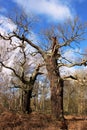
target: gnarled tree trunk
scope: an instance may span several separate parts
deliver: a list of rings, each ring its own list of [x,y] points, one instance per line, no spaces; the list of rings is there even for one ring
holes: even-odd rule
[[[51,104],[52,116],[53,114],[55,118],[56,116],[56,119],[61,121],[61,126],[59,127],[63,130],[67,130],[67,125],[64,117],[63,108],[63,89],[64,83],[63,85],[63,80],[60,75],[59,70],[59,69],[56,57],[54,56],[56,55],[51,56],[53,55],[46,55],[45,60],[46,66],[48,73],[48,77],[50,81],[51,97]]]
[[[46,66],[48,73],[48,77],[50,81],[51,95],[51,102],[52,114],[59,120],[64,119],[63,110],[63,81],[61,77],[60,76],[59,69],[57,65],[57,61],[55,57],[56,56],[47,55],[45,58]]]

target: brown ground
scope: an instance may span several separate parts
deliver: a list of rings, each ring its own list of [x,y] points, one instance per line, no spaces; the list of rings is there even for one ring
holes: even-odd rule
[[[63,130],[59,128],[61,125],[61,123],[60,122],[55,120],[51,115],[48,115],[40,113],[33,112],[32,114],[28,115],[27,114],[25,115],[17,113],[11,112],[6,111],[6,112],[1,113],[0,116],[0,130]],[[86,119],[87,117],[81,117],[69,116],[64,117],[67,119],[68,130],[87,130],[87,121]]]

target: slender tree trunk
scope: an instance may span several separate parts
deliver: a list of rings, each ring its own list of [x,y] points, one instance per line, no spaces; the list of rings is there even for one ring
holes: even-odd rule
[[[23,95],[22,108],[24,113],[31,113],[32,111],[31,106],[30,108],[31,100],[32,90],[26,90],[28,91],[24,91],[23,94]]]
[[[55,57],[49,56],[48,55],[45,59],[47,71],[48,71],[48,77],[50,81],[51,95],[51,106],[52,114],[59,120],[60,120],[64,119],[63,110],[63,81],[60,76],[59,71],[59,69],[57,65],[57,61]]]

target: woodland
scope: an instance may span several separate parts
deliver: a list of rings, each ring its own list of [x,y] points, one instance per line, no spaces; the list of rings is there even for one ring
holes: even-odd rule
[[[83,50],[80,48],[80,44],[83,44],[83,41],[86,40],[87,32],[87,23],[83,23],[78,17],[75,17],[74,20],[67,19],[64,23],[58,24],[54,26],[54,25],[43,30],[38,29],[39,21],[33,17],[31,17],[22,12],[21,14],[15,13],[14,17],[10,15],[6,21],[7,24],[12,24],[13,28],[12,30],[4,31],[0,32],[0,126],[0,130],[4,129],[9,130],[87,130],[87,76],[87,49]],[[39,38],[36,40],[33,33],[35,30]],[[1,21],[0,26],[2,27],[3,23]]]

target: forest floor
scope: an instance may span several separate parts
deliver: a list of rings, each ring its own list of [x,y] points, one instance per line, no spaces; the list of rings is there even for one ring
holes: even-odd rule
[[[63,130],[59,128],[61,124],[61,122],[60,122],[55,119],[50,115],[45,114],[41,113],[34,112],[31,114],[30,115],[26,114],[25,115],[23,114],[12,112],[6,111],[0,114],[0,130]],[[73,116],[65,116],[68,127],[68,130],[87,130],[87,117],[83,116],[85,117],[79,116],[80,117],[75,116],[77,117]]]

